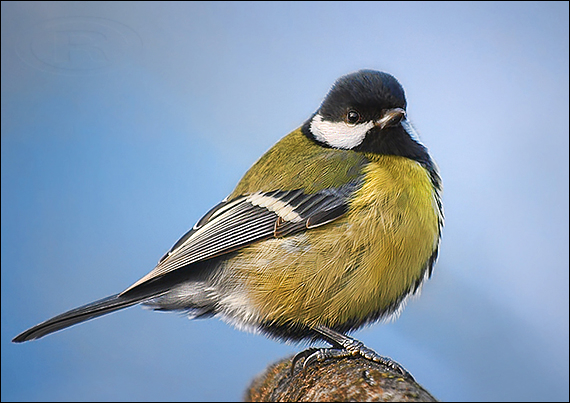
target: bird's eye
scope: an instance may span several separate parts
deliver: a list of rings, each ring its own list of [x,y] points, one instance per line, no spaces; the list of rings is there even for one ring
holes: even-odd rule
[[[361,118],[360,114],[356,111],[355,110],[351,110],[347,112],[346,117],[346,123],[351,124],[355,124],[359,122]]]

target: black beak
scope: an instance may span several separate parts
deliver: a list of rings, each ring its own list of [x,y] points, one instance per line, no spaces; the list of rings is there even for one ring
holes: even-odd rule
[[[382,129],[389,127],[395,126],[401,122],[406,116],[406,111],[401,108],[395,108],[389,109],[384,111],[382,118],[381,118],[375,122],[375,125]]]

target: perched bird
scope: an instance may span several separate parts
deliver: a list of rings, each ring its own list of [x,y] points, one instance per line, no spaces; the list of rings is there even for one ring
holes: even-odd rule
[[[440,178],[437,167],[406,116],[406,98],[401,84],[391,74],[370,70],[361,70],[339,78],[332,87],[319,108],[302,126],[280,140],[249,169],[231,194],[202,217],[161,259],[152,271],[122,292],[58,315],[25,331],[14,338],[14,342],[33,340],[75,324],[136,304],[143,304],[156,310],[185,312],[192,318],[216,316],[243,329],[252,330],[286,341],[325,340],[332,348],[310,349],[295,358],[305,358],[305,365],[328,358],[360,355],[407,372],[390,359],[379,355],[345,333],[398,312],[408,296],[417,292],[425,279],[431,275],[437,256],[443,221]]]

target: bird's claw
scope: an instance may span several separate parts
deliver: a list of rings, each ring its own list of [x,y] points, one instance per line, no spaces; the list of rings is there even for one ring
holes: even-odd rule
[[[409,379],[414,380],[413,376],[397,362],[388,357],[383,357],[357,340],[351,339],[351,341],[343,344],[342,348],[311,348],[296,354],[292,361],[291,372],[291,376],[293,376],[296,364],[301,358],[305,358],[301,369],[304,375],[308,367],[316,363],[331,359],[337,359],[354,356],[361,356],[366,359],[380,364],[400,374],[404,377]]]

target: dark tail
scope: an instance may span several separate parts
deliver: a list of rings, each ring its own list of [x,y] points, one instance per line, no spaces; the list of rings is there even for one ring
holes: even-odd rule
[[[54,317],[31,328],[23,332],[14,338],[11,342],[19,343],[40,338],[49,334],[79,323],[110,313],[139,303],[154,296],[149,294],[143,295],[139,294],[133,296],[116,294],[74,309]]]

